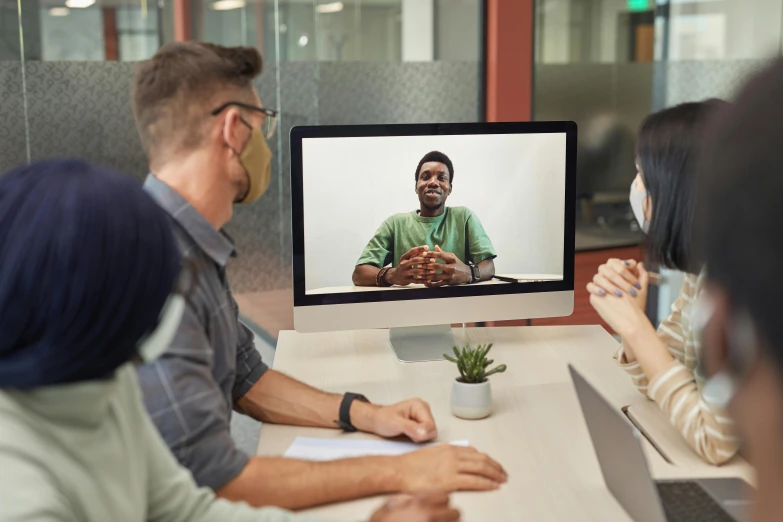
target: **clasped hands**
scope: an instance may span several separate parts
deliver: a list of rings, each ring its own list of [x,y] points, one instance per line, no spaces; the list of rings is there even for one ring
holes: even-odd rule
[[[643,264],[633,260],[610,259],[604,264],[600,266],[592,281],[587,285],[587,289],[590,294],[590,303],[608,325],[623,338],[633,335],[641,327],[651,327],[645,313],[646,302],[649,282],[649,275]]]
[[[412,248],[401,257],[399,265],[391,269],[385,279],[391,284],[399,286],[406,286],[410,284],[422,284],[428,287],[437,287],[451,285],[467,284],[473,280],[470,267],[461,261],[455,254],[443,251],[440,247],[436,245],[434,251],[430,251],[427,245]]]

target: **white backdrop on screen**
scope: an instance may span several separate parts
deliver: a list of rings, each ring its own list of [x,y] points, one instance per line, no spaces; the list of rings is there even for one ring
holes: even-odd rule
[[[454,166],[453,191],[446,206],[467,206],[479,217],[498,254],[495,262],[497,274],[537,273],[562,274],[564,230],[566,134],[505,134],[498,135],[424,136],[339,138],[312,138],[303,140],[303,184],[306,291],[325,287],[352,286],[351,275],[361,252],[384,220],[392,214],[416,210],[420,205],[415,190],[415,171],[419,161],[429,151],[438,150],[450,157]]]

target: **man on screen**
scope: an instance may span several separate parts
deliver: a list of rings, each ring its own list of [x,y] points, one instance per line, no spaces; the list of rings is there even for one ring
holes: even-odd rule
[[[423,284],[429,287],[468,284],[491,279],[495,274],[494,260],[496,253],[492,244],[477,216],[466,207],[446,207],[446,201],[452,191],[454,169],[451,160],[441,152],[433,151],[425,155],[420,161],[415,174],[416,183],[415,188],[420,204],[419,210],[390,216],[383,223],[365,248],[355,267],[352,278],[356,286],[406,286],[413,283]]]

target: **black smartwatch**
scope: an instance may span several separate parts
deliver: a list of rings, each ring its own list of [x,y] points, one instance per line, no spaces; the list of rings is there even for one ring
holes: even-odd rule
[[[479,266],[475,265],[471,262],[468,262],[469,266],[471,270],[471,284],[475,283],[480,281],[481,279],[480,269]]]
[[[368,403],[370,402],[366,397],[360,394],[347,392],[344,396],[339,409],[339,420],[334,421],[336,425],[346,432],[355,432],[359,430],[351,423],[350,414],[350,409],[354,400],[357,400]]]

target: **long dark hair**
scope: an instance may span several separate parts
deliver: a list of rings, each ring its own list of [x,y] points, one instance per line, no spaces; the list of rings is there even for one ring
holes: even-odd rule
[[[783,61],[778,61],[753,78],[737,97],[735,106],[725,112],[711,128],[705,143],[704,157],[699,169],[700,203],[695,236],[700,254],[705,256],[710,280],[719,284],[730,298],[732,310],[749,312],[763,339],[761,349],[768,349],[779,365],[778,369],[783,371],[783,322],[780,317],[783,283],[778,273],[783,262],[783,216],[780,202],[783,184]]]
[[[661,264],[669,268],[691,273],[698,273],[702,267],[693,254],[692,235],[696,191],[695,173],[699,147],[706,124],[718,112],[728,106],[727,102],[715,98],[701,102],[686,103],[651,114],[642,123],[638,137],[637,154],[642,177],[653,205],[646,245],[647,253],[650,261]]]

